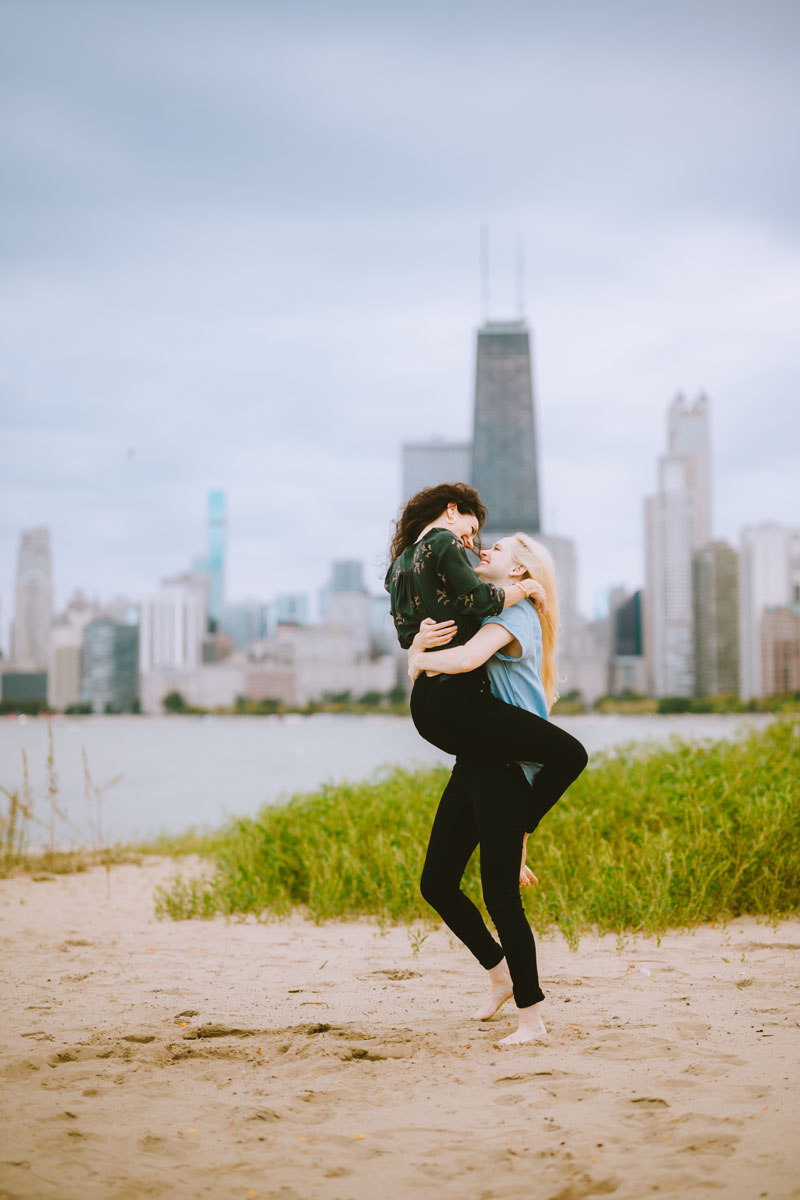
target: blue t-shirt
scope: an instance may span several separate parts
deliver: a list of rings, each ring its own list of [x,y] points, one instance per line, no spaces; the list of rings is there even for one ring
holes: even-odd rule
[[[537,611],[529,601],[524,600],[503,610],[500,614],[486,618],[482,624],[498,623],[510,632],[520,645],[522,653],[518,659],[498,650],[486,663],[491,689],[496,696],[507,703],[531,712],[545,719],[549,716],[541,675],[543,648],[541,626]],[[521,766],[530,784],[541,767],[540,763],[522,762]]]

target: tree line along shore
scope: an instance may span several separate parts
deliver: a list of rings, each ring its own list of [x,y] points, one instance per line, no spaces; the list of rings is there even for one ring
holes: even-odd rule
[[[695,697],[675,696],[652,697],[629,691],[616,695],[602,695],[589,704],[578,691],[569,691],[558,699],[551,712],[553,717],[577,715],[593,712],[612,715],[669,714],[785,713],[800,712],[800,691],[743,700],[734,692]],[[234,705],[209,708],[190,705],[179,691],[166,693],[161,702],[164,715],[246,715],[269,716],[294,714],[311,715],[330,713],[409,715],[408,696],[404,688],[398,686],[385,693],[373,691],[355,697],[350,691],[327,693],[321,698],[302,705],[290,705],[273,698],[254,700],[239,696]],[[1,700],[0,715],[54,716],[58,711],[49,708],[45,700],[10,701]],[[62,712],[69,716],[96,715],[91,703],[70,704]],[[102,715],[123,715],[121,711],[107,704]],[[142,715],[137,702],[126,715]]]

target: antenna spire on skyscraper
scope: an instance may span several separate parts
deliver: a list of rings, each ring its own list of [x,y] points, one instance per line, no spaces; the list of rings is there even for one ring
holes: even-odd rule
[[[516,257],[516,270],[517,312],[519,317],[524,317],[525,311],[525,268],[524,245],[523,234],[518,234]]]
[[[480,233],[480,260],[481,282],[481,301],[482,319],[484,323],[489,320],[490,300],[490,277],[489,254],[489,230],[488,223],[484,222],[481,226]]]

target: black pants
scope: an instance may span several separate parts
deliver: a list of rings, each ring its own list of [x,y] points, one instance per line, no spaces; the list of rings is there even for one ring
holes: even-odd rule
[[[515,1004],[523,1009],[545,998],[539,984],[534,938],[521,901],[519,879],[525,818],[531,787],[517,763],[505,765],[475,764],[458,759],[439,805],[431,833],[420,885],[423,897],[487,970],[506,958],[512,980]],[[478,909],[459,887],[468,860],[479,843],[483,899],[500,938],[499,946],[487,928]]]
[[[419,676],[413,688],[410,705],[415,726],[423,738],[445,751],[474,764],[507,764],[513,762],[530,761],[542,764],[529,791],[524,820],[524,828],[530,833],[586,766],[588,759],[583,745],[564,730],[532,713],[505,703],[491,694],[485,669],[481,668],[470,673],[458,675]]]

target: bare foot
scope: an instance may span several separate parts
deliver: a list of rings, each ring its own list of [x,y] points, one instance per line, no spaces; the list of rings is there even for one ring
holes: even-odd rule
[[[547,1031],[543,1022],[540,1010],[540,1004],[536,1004],[519,1010],[519,1024],[517,1030],[513,1033],[500,1040],[499,1045],[507,1046],[526,1043],[531,1041],[547,1039]]]
[[[506,961],[504,958],[497,966],[488,970],[490,985],[490,991],[489,996],[484,1004],[472,1014],[472,1018],[478,1020],[488,1020],[496,1013],[505,1002],[513,996],[513,987]]]

